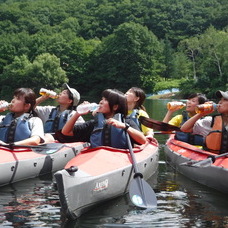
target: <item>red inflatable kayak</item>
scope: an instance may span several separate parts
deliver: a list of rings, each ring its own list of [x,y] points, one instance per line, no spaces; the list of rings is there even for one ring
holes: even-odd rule
[[[172,166],[178,171],[189,178],[197,182],[225,193],[228,193],[228,153],[220,154],[220,155],[209,152],[198,148],[194,146],[187,143],[175,140],[173,135],[171,135],[166,144],[165,149],[165,153],[167,158],[167,162]]]
[[[59,170],[63,168],[69,160],[73,158],[77,154],[84,148],[89,145],[86,143],[79,142],[75,143],[68,143],[64,144],[60,143],[52,143],[35,146],[13,146],[11,149],[6,146],[0,146],[0,174],[0,186],[6,185],[12,183],[22,180],[39,176]]]
[[[83,151],[77,156],[67,163],[64,169],[55,173],[54,175],[56,179],[62,210],[66,217],[73,219],[75,219],[88,210],[96,205],[113,198],[125,194],[129,189],[129,182],[131,181],[134,174],[132,163],[131,156],[128,150],[111,148],[112,147],[99,147],[97,148]],[[159,157],[158,148],[158,142],[148,143],[139,147],[133,149],[135,156],[139,172],[143,174],[143,178],[146,179],[150,178],[157,170]]]

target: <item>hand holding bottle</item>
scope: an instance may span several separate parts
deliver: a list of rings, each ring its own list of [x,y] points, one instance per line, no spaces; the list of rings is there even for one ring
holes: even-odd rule
[[[196,112],[196,113],[205,115],[208,114],[209,114],[217,110],[218,105],[211,101],[207,102],[206,102],[203,104],[197,105],[195,110]]]
[[[59,98],[58,97],[57,93],[51,90],[45,89],[46,88],[41,88],[39,93],[41,94],[39,95],[46,96],[47,96],[53,99]]]
[[[12,103],[7,103],[9,102],[2,100],[4,101],[0,101],[0,111],[2,112],[8,109],[11,104]]]
[[[180,109],[181,109],[186,106],[186,104],[182,102],[176,101],[172,102],[168,102],[167,105],[167,109],[172,111],[176,111]]]
[[[92,112],[96,110],[99,106],[99,105],[95,103],[91,103],[85,102],[83,103],[76,107],[78,108],[76,109],[79,114],[87,114],[88,112]]]

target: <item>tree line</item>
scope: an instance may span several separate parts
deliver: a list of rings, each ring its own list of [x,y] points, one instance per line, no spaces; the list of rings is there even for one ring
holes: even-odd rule
[[[142,87],[147,93],[151,93],[172,87],[178,87],[182,90],[183,96],[195,91],[200,91],[212,97],[216,89],[228,90],[227,74],[228,60],[227,8],[228,4],[227,0],[76,0],[26,0],[22,1],[16,0],[0,0],[0,93],[2,98],[16,88],[23,86],[32,88],[37,92],[41,86],[50,89],[55,89],[60,87],[62,83],[67,82],[82,94],[90,96],[99,95],[104,88],[116,88],[124,92],[132,86]]]

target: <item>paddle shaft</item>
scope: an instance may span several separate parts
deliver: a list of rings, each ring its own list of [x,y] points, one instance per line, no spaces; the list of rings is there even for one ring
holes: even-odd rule
[[[173,131],[171,132],[170,132],[166,131],[168,132],[160,131],[155,131],[152,133],[157,134],[174,134],[177,133]]]
[[[41,148],[39,146],[35,146],[21,145],[7,144],[0,144],[1,147],[4,147],[12,149],[16,147],[17,148],[35,148],[33,147],[37,148]]]
[[[223,154],[217,155],[211,155],[207,158],[199,161],[197,161],[191,166],[195,166],[204,167],[209,165],[213,163],[214,163],[217,158],[223,157],[228,155],[228,152]]]
[[[208,156],[208,157],[202,160],[194,161],[194,163],[192,163],[192,161],[182,163],[182,165],[186,165],[193,166],[195,164],[196,166],[198,162],[199,163],[207,160],[210,161],[210,159],[213,163],[217,158],[221,157],[226,156],[228,155],[228,151],[227,153],[225,153],[218,155],[209,154],[209,153],[202,151],[201,150],[196,148],[197,149],[190,148],[186,146],[181,145],[172,141],[170,143],[174,145],[179,146],[185,149],[190,150],[194,152],[200,153]]]
[[[134,174],[139,173],[138,170],[138,168],[136,164],[136,159],[133,151],[132,146],[129,135],[126,131],[126,133],[127,141],[128,145],[132,160],[133,167],[135,172],[136,173]]]
[[[35,146],[31,145],[23,145],[7,144],[0,144],[1,147],[4,147],[12,149],[15,148],[27,148],[34,149],[32,148],[37,149],[45,149],[45,148],[49,149],[53,149],[58,148],[60,147],[60,143],[53,143],[49,144],[44,144]],[[62,145],[66,146],[65,145],[61,143],[61,145]]]

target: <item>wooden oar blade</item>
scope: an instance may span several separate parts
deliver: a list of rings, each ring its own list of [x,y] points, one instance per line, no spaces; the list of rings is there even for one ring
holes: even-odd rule
[[[129,191],[130,198],[133,204],[137,206],[145,209],[150,208],[155,208],[157,205],[157,201],[155,192],[153,190],[150,185],[139,176],[137,176],[131,181]]]
[[[180,131],[180,128],[176,126],[171,125],[167,123],[159,121],[149,118],[142,116],[140,116],[139,119],[140,123],[147,127],[151,128],[155,130],[162,131]]]

